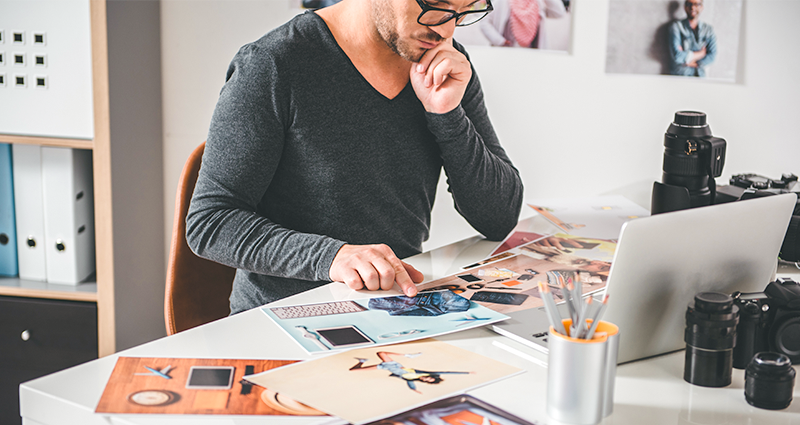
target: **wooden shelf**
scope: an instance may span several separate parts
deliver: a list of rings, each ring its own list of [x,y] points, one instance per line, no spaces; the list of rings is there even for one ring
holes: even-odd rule
[[[92,150],[93,160],[95,245],[96,274],[92,281],[78,285],[60,285],[14,278],[0,278],[0,296],[96,302],[98,351],[100,357],[164,336],[163,307],[163,287],[165,275],[164,254],[162,152],[161,78],[159,17],[160,9],[158,2],[114,2],[106,0],[88,0],[90,16],[93,120],[93,139],[46,137],[0,134],[0,143],[24,144]]]
[[[89,281],[76,285],[72,285],[54,284],[45,282],[15,278],[0,278],[0,295],[34,298],[54,299],[80,301],[97,302],[97,283],[94,281]]]
[[[94,144],[92,140],[78,139],[54,138],[27,136],[23,136],[0,134],[0,143],[23,144],[27,144],[47,146],[72,148],[93,150]]]

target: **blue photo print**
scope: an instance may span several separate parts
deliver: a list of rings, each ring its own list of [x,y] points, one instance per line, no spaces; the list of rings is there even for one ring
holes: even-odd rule
[[[466,329],[482,326],[504,320],[508,317],[469,300],[450,291],[422,292],[414,297],[400,296],[376,297],[367,299],[334,301],[321,303],[260,308],[309,353],[319,353],[354,348],[397,343],[432,337]]]

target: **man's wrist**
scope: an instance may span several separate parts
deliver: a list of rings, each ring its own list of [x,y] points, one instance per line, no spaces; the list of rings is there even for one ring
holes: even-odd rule
[[[444,113],[436,113],[426,111],[426,117],[432,132],[438,137],[445,137],[462,131],[465,124],[464,120],[466,117],[466,113],[459,103],[455,108],[448,112]]]

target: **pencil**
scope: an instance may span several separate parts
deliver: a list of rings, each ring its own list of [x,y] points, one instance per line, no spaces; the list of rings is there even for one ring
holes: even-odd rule
[[[597,327],[599,323],[605,308],[606,308],[608,301],[609,296],[610,295],[606,294],[600,306],[594,315],[591,327],[590,328],[586,335],[586,339],[590,339],[593,337]]]
[[[576,301],[576,306],[580,307],[582,298],[582,283],[577,277],[575,272],[569,272],[569,279],[575,287]]]
[[[567,334],[560,317],[551,292],[549,286],[540,281],[538,284],[541,296],[544,303],[545,309],[551,325],[556,332],[566,336]]]
[[[565,298],[567,299],[568,307],[573,324],[574,325],[578,322],[578,311],[575,306],[578,306],[574,297],[574,286],[570,281],[564,286],[562,287],[562,291],[569,295]]]
[[[579,319],[578,326],[575,327],[576,331],[575,338],[584,338],[588,331],[588,327],[586,323],[586,318],[588,317],[593,301],[593,297],[587,297],[586,303],[583,307],[579,315]]]

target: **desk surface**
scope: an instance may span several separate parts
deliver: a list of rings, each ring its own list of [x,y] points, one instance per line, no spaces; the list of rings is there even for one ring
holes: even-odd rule
[[[74,424],[137,424],[141,425],[182,424],[312,424],[321,422],[319,418],[305,417],[224,416],[152,415],[125,415],[109,416],[93,414],[118,356],[157,357],[303,359],[311,358],[258,308],[22,384],[20,388],[21,408],[24,425]],[[613,412],[602,424],[747,424],[800,425],[800,386],[795,386],[794,403],[786,409],[778,411],[758,409],[747,404],[744,397],[744,371],[733,370],[733,384],[724,388],[704,388],[691,385],[683,380],[684,351],[618,366]],[[546,415],[545,402],[547,369],[541,365],[546,359],[546,355],[498,335],[486,328],[479,328],[437,338],[449,343],[524,369],[524,373],[469,392],[473,395],[532,422],[554,424]],[[425,273],[426,280],[445,276],[457,272],[461,266],[485,258],[496,245],[474,237],[411,258],[407,261]],[[369,297],[368,293],[353,292],[341,284],[330,284],[278,302],[274,305]],[[796,275],[797,270],[781,269],[781,275]]]

